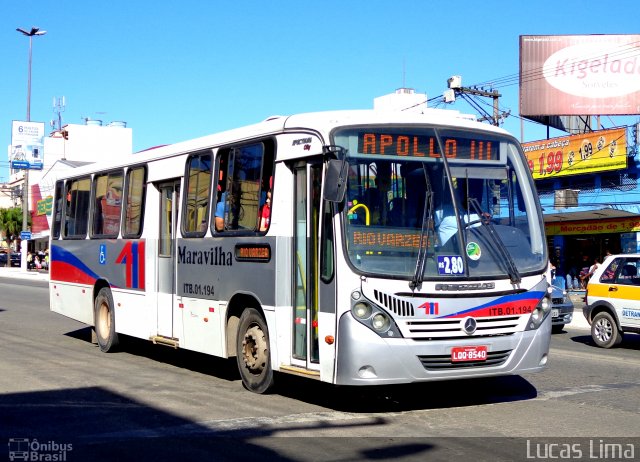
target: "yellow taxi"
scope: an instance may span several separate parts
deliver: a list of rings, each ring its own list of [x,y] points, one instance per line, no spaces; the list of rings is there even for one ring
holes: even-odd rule
[[[619,344],[626,332],[640,333],[640,254],[609,255],[593,274],[587,285],[586,304],[583,310],[587,320],[591,325],[591,334],[594,341],[599,347],[610,348]]]

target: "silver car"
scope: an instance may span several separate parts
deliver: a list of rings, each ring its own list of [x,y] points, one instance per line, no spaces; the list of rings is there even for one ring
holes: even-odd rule
[[[552,333],[558,333],[562,331],[565,325],[571,323],[573,317],[574,305],[566,290],[556,286],[551,286],[552,290]]]

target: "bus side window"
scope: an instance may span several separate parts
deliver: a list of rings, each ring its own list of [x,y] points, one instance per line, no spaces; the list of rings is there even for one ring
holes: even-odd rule
[[[88,225],[88,221],[90,197],[90,178],[83,178],[70,181],[67,187],[66,198],[67,204],[66,209],[65,226],[64,225],[65,232],[63,236],[73,238],[82,238],[86,237]]]
[[[274,144],[272,140],[265,140],[262,142],[220,151],[217,169],[217,198],[215,212],[215,228],[217,232],[237,231],[252,232],[266,232],[270,218],[271,190],[274,162]]]
[[[63,205],[64,189],[64,181],[57,181],[55,187],[55,195],[54,214],[52,236],[54,239],[58,239],[60,235],[62,220]]]
[[[211,152],[190,157],[187,162],[186,183],[186,190],[182,229],[184,234],[195,237],[202,237],[206,232],[209,213],[208,212],[208,207],[211,188],[212,164],[212,157]]]
[[[125,183],[126,192],[124,197],[125,201],[125,213],[122,233],[124,238],[135,238],[140,237],[143,228],[144,220],[144,204],[146,189],[146,167],[135,167],[128,170],[126,176],[126,185]]]
[[[120,226],[121,209],[122,201],[123,177],[122,172],[113,172],[108,174],[98,175],[94,178],[94,205],[92,225],[92,236],[107,237],[117,237]]]

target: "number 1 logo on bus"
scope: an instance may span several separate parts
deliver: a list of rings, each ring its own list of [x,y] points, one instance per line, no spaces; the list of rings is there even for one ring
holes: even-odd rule
[[[126,273],[126,288],[145,290],[145,241],[131,241],[126,243],[122,250],[116,259],[115,263],[126,265],[125,269]]]

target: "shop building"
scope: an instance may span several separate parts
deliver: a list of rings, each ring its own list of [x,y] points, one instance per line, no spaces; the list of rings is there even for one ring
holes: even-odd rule
[[[613,130],[606,130],[530,143],[522,143],[530,163],[543,210],[550,257],[561,275],[571,275],[573,281],[585,265],[591,266],[595,257],[601,262],[607,253],[629,253],[640,252],[640,159],[638,153],[638,126]],[[590,157],[582,156],[585,150],[590,150]]]

